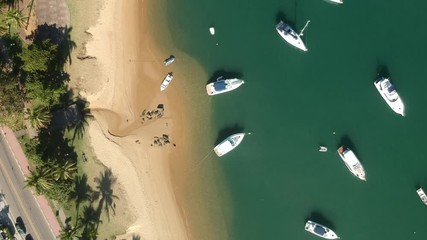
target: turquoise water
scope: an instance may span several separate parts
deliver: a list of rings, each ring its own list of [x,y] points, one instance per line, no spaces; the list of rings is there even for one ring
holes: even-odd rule
[[[321,0],[291,1],[280,0],[248,1],[212,0],[179,0],[167,2],[168,21],[172,39],[179,48],[194,57],[203,67],[209,76],[214,77],[225,71],[229,76],[240,76],[246,81],[245,85],[234,92],[213,97],[212,132],[208,133],[210,148],[225,135],[238,131],[252,132],[235,151],[221,158],[211,156],[209,160],[218,163],[224,186],[218,189],[227,189],[231,198],[230,206],[222,206],[232,212],[224,215],[226,225],[217,232],[226,231],[229,239],[243,240],[276,239],[316,239],[303,230],[306,219],[316,220],[334,229],[343,239],[354,240],[386,239],[390,240],[427,239],[427,207],[422,204],[415,191],[420,184],[427,187],[426,121],[425,101],[427,54],[427,34],[424,30],[426,2],[419,0],[408,1],[386,0],[345,0],[345,5],[337,6]],[[398,116],[385,103],[373,85],[378,72],[388,73],[405,103],[407,117]],[[310,51],[304,53],[285,43],[274,30],[280,16],[284,17],[300,31],[307,20],[312,20],[304,35],[304,40]],[[352,146],[367,171],[367,182],[362,182],[352,176],[336,153],[337,147],[342,143]],[[320,143],[330,148],[326,154],[317,152]],[[214,24],[218,33],[213,37],[209,35],[208,28]],[[197,79],[194,86],[204,85],[210,79]],[[215,203],[207,200],[206,208]]]

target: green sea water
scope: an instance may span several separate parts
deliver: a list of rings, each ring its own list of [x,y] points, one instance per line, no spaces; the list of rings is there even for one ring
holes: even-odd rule
[[[246,84],[234,92],[213,97],[203,96],[212,106],[212,115],[205,133],[199,133],[207,139],[200,141],[200,149],[207,152],[226,135],[240,131],[251,132],[237,149],[222,158],[209,155],[198,171],[214,171],[218,186],[213,190],[218,198],[225,196],[227,201],[205,201],[198,204],[221,217],[224,224],[218,224],[218,237],[238,240],[283,239],[302,240],[316,238],[304,231],[305,220],[311,219],[330,227],[346,240],[368,240],[381,239],[394,240],[427,239],[427,206],[423,205],[415,191],[419,185],[427,186],[427,118],[425,94],[427,87],[427,33],[425,29],[427,2],[419,0],[346,0],[341,7],[322,0],[287,1],[283,0],[173,0],[165,5],[171,40],[182,51],[188,54],[201,64],[208,76],[189,83],[195,89],[204,93],[204,86],[209,80],[222,74],[244,78]],[[372,84],[380,72],[390,76],[406,106],[406,118],[393,113]],[[308,20],[312,20],[303,37],[309,51],[304,53],[284,42],[277,34],[274,25],[283,17],[299,31]],[[364,166],[367,174],[367,183],[353,177],[337,154],[336,149],[341,143],[352,147]],[[319,144],[328,146],[329,152],[318,153]],[[210,37],[208,29],[213,24],[217,34]],[[197,198],[202,199],[205,191],[197,191]],[[208,183],[205,187],[207,192],[212,185]]]

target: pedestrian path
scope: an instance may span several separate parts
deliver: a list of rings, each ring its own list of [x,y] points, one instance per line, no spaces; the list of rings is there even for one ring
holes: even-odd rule
[[[57,27],[62,27],[69,26],[70,22],[70,15],[68,7],[65,0],[36,0],[35,6],[37,22],[37,25],[41,25],[45,24],[52,25],[56,24]]]
[[[28,161],[18,141],[13,132],[10,128],[6,127],[1,127],[1,130],[4,135],[6,141],[10,147],[14,155],[20,169],[23,175],[26,176],[30,174]],[[55,236],[59,236],[61,228],[59,223],[55,216],[54,212],[50,206],[46,198],[42,195],[38,196],[33,192],[38,204],[50,227],[52,232]]]

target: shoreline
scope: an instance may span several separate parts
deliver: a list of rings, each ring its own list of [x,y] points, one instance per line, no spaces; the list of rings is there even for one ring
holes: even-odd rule
[[[84,6],[78,3],[69,3],[75,8],[71,13],[72,17],[77,14],[76,21],[87,18],[86,22],[77,22],[75,30],[79,32],[78,47],[73,54],[81,57],[88,56],[82,60],[75,60],[70,70],[72,84],[81,96],[90,102],[90,108],[95,118],[87,128],[87,143],[86,151],[91,152],[95,160],[85,164],[88,171],[97,171],[101,168],[109,167],[117,178],[117,186],[113,192],[121,198],[117,201],[116,216],[111,217],[111,222],[104,221],[99,228],[99,239],[114,236],[120,239],[132,239],[137,236],[143,239],[228,239],[228,234],[226,221],[230,217],[227,205],[230,195],[223,187],[222,174],[215,158],[204,159],[205,153],[211,151],[212,139],[206,136],[212,135],[210,121],[211,111],[211,98],[206,97],[204,79],[208,79],[207,73],[197,61],[177,47],[172,40],[167,17],[167,2],[153,0],[118,2],[111,0],[97,0]],[[164,116],[154,121],[146,121],[141,125],[141,111],[152,111],[159,104],[165,104]],[[161,136],[167,133],[172,144],[164,147],[152,147],[154,136]],[[164,92],[159,91],[160,84],[165,75],[172,70],[175,78]],[[178,61],[167,67],[163,66],[163,60],[171,54],[175,55]]]
[[[125,233],[116,237],[128,239],[138,236],[142,239],[190,239],[187,225],[175,195],[175,187],[172,182],[170,161],[177,158],[185,158],[187,155],[185,146],[190,144],[184,133],[188,128],[184,98],[180,96],[180,90],[174,81],[163,93],[158,90],[160,83],[166,73],[176,69],[176,63],[168,67],[162,65],[163,55],[150,36],[144,6],[145,1],[123,1],[105,0],[101,5],[96,23],[86,31],[92,38],[83,45],[84,55],[97,58],[82,62],[84,73],[77,72],[73,77],[79,93],[89,101],[95,120],[90,123],[87,130],[90,146],[96,158],[113,172],[121,189],[117,203],[127,200],[127,207],[122,214],[127,216],[112,216],[112,222],[117,218],[127,221],[129,226]],[[141,122],[141,113],[145,110],[150,111],[156,108],[158,104],[163,104],[165,109],[163,117],[155,120]],[[168,135],[171,143],[163,147],[152,146],[154,137],[164,135]]]

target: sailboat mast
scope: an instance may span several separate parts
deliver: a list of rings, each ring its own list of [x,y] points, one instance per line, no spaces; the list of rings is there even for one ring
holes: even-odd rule
[[[310,22],[310,20],[308,20],[303,28],[300,33],[299,36],[303,36],[303,33],[306,28]]]

